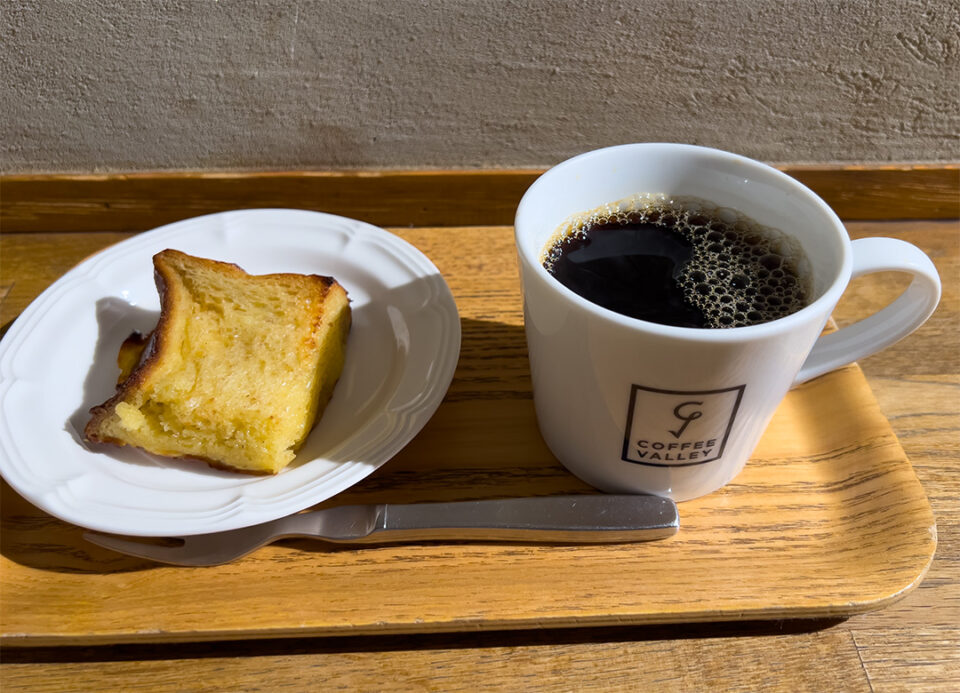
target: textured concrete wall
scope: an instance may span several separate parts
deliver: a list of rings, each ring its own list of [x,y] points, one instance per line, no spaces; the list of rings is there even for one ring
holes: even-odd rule
[[[225,168],[438,167],[543,166],[593,147],[630,141],[671,140],[717,146],[774,162],[879,161],[939,161],[960,159],[960,1],[956,0],[711,0],[368,0],[163,0],[0,0],[0,168],[7,172]]]

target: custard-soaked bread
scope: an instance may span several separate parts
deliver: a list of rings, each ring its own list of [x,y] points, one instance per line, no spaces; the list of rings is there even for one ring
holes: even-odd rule
[[[235,265],[193,257],[172,249],[154,255],[155,278],[161,299],[160,320],[148,339],[132,335],[120,349],[121,380],[116,395],[93,410],[84,434],[89,441],[135,446],[158,455],[202,459],[214,466],[251,473],[275,474],[289,463],[324,410],[342,370],[351,318],[347,293],[333,278],[310,275],[280,274],[251,276]]]
[[[119,387],[131,374],[140,363],[142,357],[146,347],[152,334],[144,335],[139,332],[132,332],[121,345],[118,353],[117,364],[120,369],[117,383]]]

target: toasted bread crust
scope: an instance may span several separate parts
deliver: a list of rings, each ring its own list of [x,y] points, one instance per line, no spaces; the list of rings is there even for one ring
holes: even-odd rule
[[[146,335],[136,331],[128,336],[121,345],[117,358],[117,364],[120,369],[120,373],[117,381],[118,385],[128,378],[133,371],[139,364],[152,335],[152,332]]]
[[[171,326],[178,310],[182,310],[186,297],[181,295],[185,290],[172,263],[179,257],[242,281],[252,278],[237,265],[203,258],[195,258],[176,250],[166,249],[153,257],[155,283],[160,297],[161,311],[157,326],[147,337],[134,333],[125,340],[118,358],[121,368],[121,377],[114,395],[104,402],[90,409],[91,417],[84,429],[84,438],[95,443],[105,443],[123,446],[132,444],[103,432],[105,421],[114,414],[117,405],[128,400],[131,394],[146,387],[172,349],[177,347],[172,343]],[[286,279],[310,283],[317,294],[311,324],[313,328],[305,339],[314,341],[302,346],[307,349],[315,348],[316,330],[325,319],[324,312],[328,296],[331,291],[341,294],[341,299],[346,305],[346,331],[350,325],[349,304],[344,288],[330,276],[282,273],[256,276],[257,280]],[[232,466],[220,460],[194,455],[182,455],[177,457],[202,461],[215,468],[257,475],[268,475],[274,472]],[[332,392],[332,384],[321,396],[317,413],[309,427],[315,427]],[[139,360],[124,378],[124,360],[130,361],[139,350]],[[338,370],[334,384],[339,377]]]
[[[112,414],[117,404],[125,399],[131,392],[144,385],[150,375],[156,368],[168,341],[166,328],[176,307],[175,301],[168,287],[172,285],[172,269],[165,263],[164,253],[179,252],[167,249],[153,257],[155,284],[159,294],[161,309],[159,320],[140,358],[139,363],[118,386],[116,393],[103,404],[93,407],[90,411],[91,417],[84,429],[84,436],[89,442],[104,443],[126,446],[126,442],[111,436],[103,435],[100,430],[106,418]]]

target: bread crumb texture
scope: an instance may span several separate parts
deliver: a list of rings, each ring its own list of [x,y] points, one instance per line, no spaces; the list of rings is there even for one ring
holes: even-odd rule
[[[275,474],[289,464],[324,410],[342,370],[351,318],[347,293],[333,278],[314,275],[279,274],[251,276],[235,265],[193,257],[172,249],[154,256],[157,285],[161,295],[161,315],[156,329],[142,347],[139,363],[121,383],[115,396],[93,410],[84,434],[91,441],[135,446],[157,455],[197,458],[216,466],[250,473]],[[129,339],[119,357],[122,370],[130,369]]]

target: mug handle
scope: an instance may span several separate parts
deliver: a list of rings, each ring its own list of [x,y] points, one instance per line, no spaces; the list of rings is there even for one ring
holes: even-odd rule
[[[794,381],[796,385],[882,350],[910,334],[923,324],[935,310],[941,296],[941,283],[935,265],[925,253],[910,243],[893,238],[867,238],[852,241],[853,265],[851,279],[870,273],[886,271],[899,271],[913,274],[913,280],[906,290],[893,302],[881,310],[853,324],[819,338],[807,358]]]

